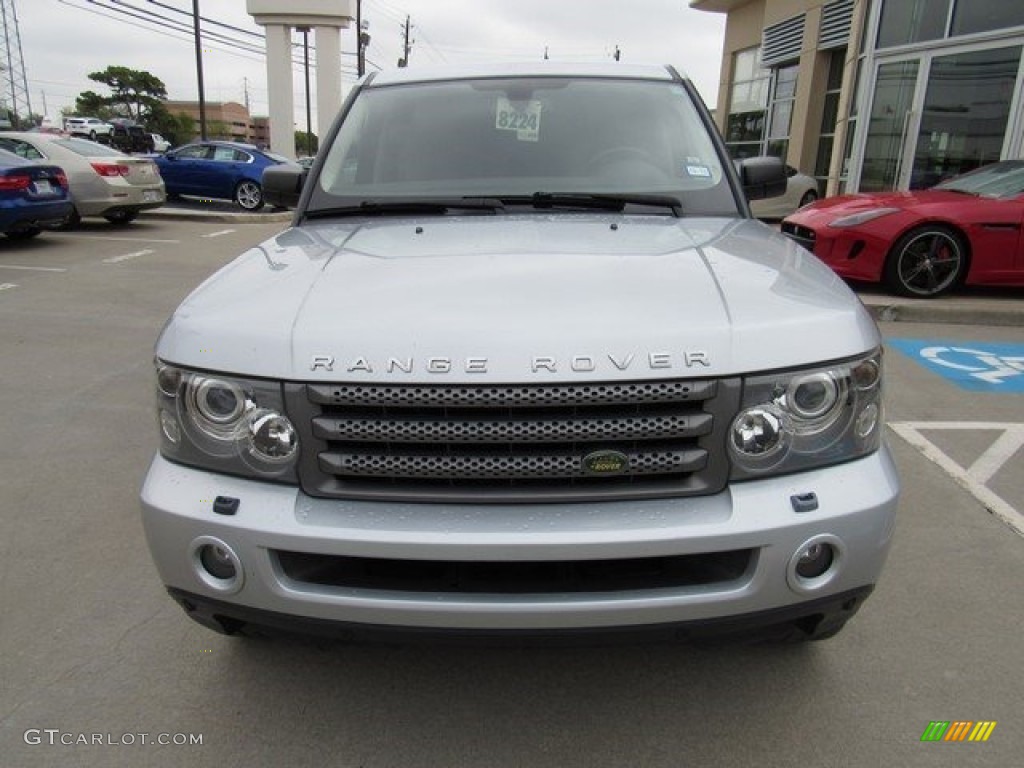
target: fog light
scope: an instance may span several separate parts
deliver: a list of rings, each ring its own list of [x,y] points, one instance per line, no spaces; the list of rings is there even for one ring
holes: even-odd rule
[[[200,562],[206,571],[215,578],[223,580],[231,580],[236,576],[237,570],[228,551],[223,546],[208,544],[201,547],[199,551]]]
[[[227,593],[237,592],[243,585],[244,573],[240,560],[234,551],[224,542],[217,538],[205,535],[194,540],[190,546],[191,560],[195,575],[206,586],[217,591]]]
[[[799,556],[796,566],[796,573],[801,577],[807,579],[813,579],[821,576],[831,567],[834,561],[834,551],[828,543],[819,542],[806,547]]]
[[[842,572],[845,556],[845,547],[840,539],[832,534],[820,534],[806,541],[793,552],[787,567],[787,581],[792,590],[801,594],[814,594],[836,580]]]

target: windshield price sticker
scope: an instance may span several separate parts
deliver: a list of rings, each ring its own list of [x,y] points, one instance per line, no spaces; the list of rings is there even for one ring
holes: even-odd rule
[[[497,102],[495,128],[499,130],[515,131],[518,141],[538,141],[542,106],[541,101],[518,102],[514,104],[504,97],[500,97]]]

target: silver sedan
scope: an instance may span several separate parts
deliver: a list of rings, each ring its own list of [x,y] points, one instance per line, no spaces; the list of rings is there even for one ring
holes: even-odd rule
[[[140,211],[162,206],[166,199],[165,186],[157,167],[149,158],[129,156],[109,147],[87,140],[55,134],[28,132],[5,132],[0,135],[0,147],[27,159],[45,161],[50,164],[60,166],[65,171],[75,209],[67,223],[72,227],[84,216],[100,216],[113,223],[125,224],[135,219]]]

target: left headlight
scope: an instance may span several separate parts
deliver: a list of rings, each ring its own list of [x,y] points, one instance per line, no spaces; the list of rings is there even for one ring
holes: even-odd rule
[[[270,381],[252,380],[188,371],[157,361],[157,396],[162,455],[171,460],[211,470],[287,482],[297,482],[295,467],[299,454],[299,445],[297,432],[285,413],[281,385]]]
[[[737,480],[799,471],[858,458],[879,449],[882,427],[882,359],[880,350],[866,357],[819,368],[747,377],[741,409],[731,425],[728,443],[733,466],[732,479]]]

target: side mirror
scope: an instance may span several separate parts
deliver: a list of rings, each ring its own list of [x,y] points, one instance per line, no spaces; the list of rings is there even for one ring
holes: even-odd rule
[[[288,164],[281,164],[265,168],[262,178],[264,199],[268,204],[281,208],[293,209],[297,208],[305,180],[308,172],[300,167]]]
[[[746,158],[736,164],[745,195],[749,201],[781,196],[786,193],[787,178],[785,166],[780,158],[767,156]]]

